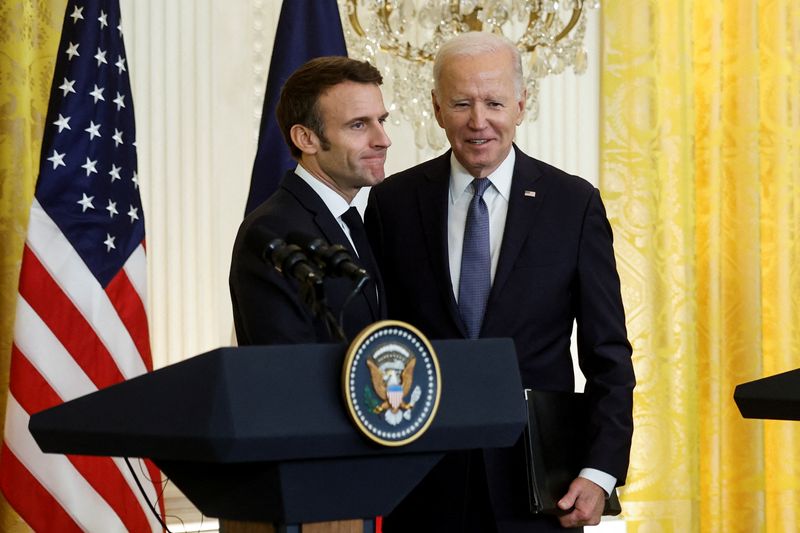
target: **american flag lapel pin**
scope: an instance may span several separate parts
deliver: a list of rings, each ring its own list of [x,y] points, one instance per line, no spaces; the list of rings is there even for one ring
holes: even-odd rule
[[[524,192],[524,196],[527,197],[536,197],[536,191],[529,190],[525,190]]]

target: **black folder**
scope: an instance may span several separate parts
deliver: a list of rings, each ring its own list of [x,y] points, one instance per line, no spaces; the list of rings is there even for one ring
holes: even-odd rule
[[[530,510],[534,513],[562,515],[567,513],[556,506],[559,500],[568,490],[570,484],[585,465],[583,461],[586,454],[587,439],[586,435],[588,411],[585,396],[581,393],[542,391],[526,389],[526,401],[528,409],[528,424],[524,433],[528,478]],[[603,515],[618,515],[622,510],[615,488],[606,502]]]

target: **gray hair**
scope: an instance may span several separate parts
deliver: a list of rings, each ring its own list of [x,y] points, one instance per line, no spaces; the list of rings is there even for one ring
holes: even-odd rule
[[[447,59],[458,56],[465,56],[469,57],[506,50],[511,53],[512,59],[515,91],[517,99],[521,97],[523,90],[523,77],[520,53],[515,44],[506,37],[486,32],[474,31],[460,34],[445,42],[439,49],[435,57],[433,68],[435,91],[438,92],[441,74],[442,70]]]

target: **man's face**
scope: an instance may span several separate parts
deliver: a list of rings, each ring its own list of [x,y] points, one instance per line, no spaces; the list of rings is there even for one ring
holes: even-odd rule
[[[324,136],[328,143],[316,153],[316,160],[320,170],[332,181],[329,185],[351,197],[362,187],[376,185],[385,178],[384,166],[388,147],[392,144],[384,130],[384,123],[388,115],[383,103],[382,94],[379,87],[374,84],[364,84],[347,81],[333,86],[322,94],[318,101]]]
[[[515,93],[512,54],[504,50],[475,56],[453,56],[446,61],[441,70],[438,89],[433,91],[433,102],[436,119],[445,132],[457,159],[474,177],[486,177],[500,165],[511,149],[516,127],[521,122],[524,112],[525,92],[518,97]]]

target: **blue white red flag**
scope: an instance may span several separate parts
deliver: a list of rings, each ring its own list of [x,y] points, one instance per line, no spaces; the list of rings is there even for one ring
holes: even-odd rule
[[[39,172],[22,261],[12,352],[3,447],[0,456],[0,488],[20,516],[37,532],[71,532],[162,531],[146,500],[158,502],[161,474],[146,461],[144,497],[122,459],[43,454],[27,429],[31,414],[152,370],[146,310],[145,228],[138,183],[133,105],[118,0],[69,0],[64,20],[43,139]]]

